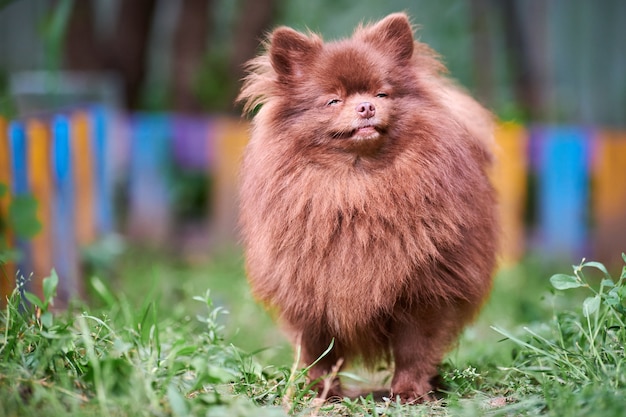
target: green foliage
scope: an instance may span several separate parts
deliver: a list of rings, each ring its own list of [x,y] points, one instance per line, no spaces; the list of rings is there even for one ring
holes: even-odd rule
[[[93,277],[90,284],[98,309],[82,307],[66,312],[54,311],[53,305],[58,279],[54,271],[43,282],[43,299],[27,293],[28,306],[21,303],[18,289],[14,292],[0,318],[0,415],[45,415],[188,416],[192,415],[231,416],[479,416],[553,416],[622,415],[626,384],[624,373],[626,266],[618,280],[612,278],[602,264],[587,261],[575,266],[573,274],[559,274],[544,280],[532,267],[522,266],[499,277],[484,316],[467,333],[458,350],[451,354],[440,370],[443,388],[437,401],[419,405],[402,405],[382,391],[370,395],[372,387],[388,386],[389,373],[384,371],[381,385],[349,368],[338,374],[350,390],[364,393],[332,403],[318,403],[306,377],[307,370],[298,368],[297,352],[293,364],[269,365],[263,344],[275,350],[278,343],[272,325],[258,319],[259,311],[249,308],[254,303],[244,293],[245,283],[239,257],[208,267],[204,263],[188,270],[180,264],[165,268],[164,259],[151,255],[153,280],[144,280],[135,268],[130,280],[152,287],[154,292],[134,287],[143,295],[135,301],[111,289],[112,284]],[[524,317],[516,310],[528,308],[528,300],[541,298],[540,282],[552,284],[552,312],[545,316],[536,312],[525,316],[530,322],[518,328]],[[506,337],[507,342],[498,343],[483,332],[506,307],[519,304],[509,310],[515,320],[491,333]],[[259,350],[248,354],[225,339],[238,340],[231,327],[241,326]],[[188,296],[196,282],[198,288],[210,283],[216,292],[204,291],[202,296]],[[142,257],[131,254],[136,267]],[[182,292],[172,283],[184,283]],[[159,275],[169,277],[166,287]],[[233,310],[228,316],[224,306]]]
[[[5,263],[19,259],[19,251],[9,248],[7,239],[9,232],[13,233],[16,237],[24,239],[29,239],[35,236],[41,230],[41,225],[36,216],[37,206],[37,201],[30,195],[21,195],[12,197],[7,214],[0,212],[0,266]],[[8,187],[4,184],[0,183],[0,199],[8,193]]]
[[[15,117],[17,113],[14,99],[11,96],[9,92],[9,85],[8,79],[9,77],[7,71],[0,67],[0,116],[2,116],[6,119],[9,120]],[[0,8],[2,7],[0,0]],[[2,186],[0,183],[0,188]]]
[[[221,308],[214,308],[209,293],[196,298],[207,312],[193,320],[188,317],[159,318],[152,302],[147,303],[141,310],[134,311],[125,299],[117,297],[97,278],[92,286],[106,306],[101,312],[57,313],[50,309],[59,280],[54,272],[44,280],[44,300],[28,293],[31,308],[22,304],[16,288],[0,316],[0,401],[3,405],[1,415],[81,415],[163,415],[182,416],[203,414],[211,410],[211,415],[270,415],[283,414],[281,409],[258,410],[251,401],[233,395],[234,387],[244,379],[251,360],[232,346],[224,343],[218,319],[223,312]]]
[[[626,345],[626,265],[619,278],[615,281],[601,263],[584,261],[579,265],[573,267],[574,275],[554,274],[549,281],[559,294],[576,289],[584,290],[587,294],[576,310],[555,308],[552,320],[534,328],[524,327],[524,334],[520,336],[512,332],[494,327],[496,331],[515,343],[520,348],[511,367],[506,367],[509,384],[520,377],[525,383],[522,389],[526,394],[530,393],[541,396],[540,402],[547,415],[583,416],[588,415],[619,415],[623,412],[620,399],[626,395],[626,355],[624,349]],[[599,277],[592,279],[587,276],[592,272],[599,273]]]
[[[63,42],[70,18],[74,3],[74,0],[60,0],[51,11],[48,17],[42,22],[40,30],[42,39],[44,43],[45,61],[46,68],[51,71],[56,71],[60,69],[62,57],[62,50]],[[53,86],[50,84],[51,90]]]
[[[8,220],[9,228],[14,232],[17,237],[28,239],[33,237],[41,230],[41,225],[36,216],[37,207],[38,203],[35,198],[30,195],[20,195],[14,197],[11,201],[8,216]]]
[[[210,111],[232,111],[233,107],[233,101],[237,94],[238,84],[233,81],[232,74],[232,70],[229,66],[229,59],[228,50],[224,48],[216,48],[204,57],[204,61],[200,72],[195,83],[199,98],[204,108]]]

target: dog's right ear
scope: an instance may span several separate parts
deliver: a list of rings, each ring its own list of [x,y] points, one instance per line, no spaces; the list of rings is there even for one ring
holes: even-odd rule
[[[314,35],[309,37],[288,27],[279,27],[270,34],[269,44],[270,42],[269,51],[270,61],[273,68],[280,77],[293,79],[301,76],[303,72],[303,68],[314,56],[321,48],[322,43],[320,38]]]

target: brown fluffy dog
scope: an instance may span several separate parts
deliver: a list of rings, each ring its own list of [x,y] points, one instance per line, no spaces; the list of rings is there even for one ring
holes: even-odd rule
[[[326,43],[314,34],[305,35],[282,26],[269,35],[266,53],[252,60],[239,99],[245,103],[247,113],[258,109],[242,166],[240,194],[240,221],[249,278],[254,294],[277,313],[293,342],[301,344],[303,365],[312,364],[334,340],[334,348],[309,371],[311,381],[327,374],[338,359],[362,358],[367,365],[392,357],[396,365],[390,393],[408,402],[426,399],[441,359],[462,329],[475,315],[489,291],[495,260],[497,227],[495,195],[487,176],[491,161],[491,115],[442,75],[445,69],[428,46],[414,40],[411,26],[405,14],[393,14],[373,25],[358,28],[350,39]],[[342,394],[337,380],[331,394]]]

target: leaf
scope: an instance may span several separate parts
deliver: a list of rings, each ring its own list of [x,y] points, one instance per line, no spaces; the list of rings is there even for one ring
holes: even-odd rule
[[[593,314],[597,312],[600,306],[600,304],[601,300],[599,295],[595,295],[597,296],[586,298],[583,303],[583,316],[588,317]]]
[[[577,288],[583,286],[582,282],[578,278],[574,276],[563,274],[555,274],[549,279],[553,287],[559,290],[563,290],[573,288]]]
[[[620,298],[618,291],[619,290],[617,287],[613,287],[606,295],[604,302],[608,305],[615,307],[621,303]]]
[[[8,190],[8,188],[5,184],[1,183],[0,184],[0,197],[3,197]]]
[[[346,377],[344,378],[350,379],[357,382],[367,383],[368,381],[367,379],[354,373],[348,372],[343,372],[343,371],[336,374],[339,376]]]
[[[42,300],[36,295],[30,292],[25,291],[27,292],[24,292],[24,297],[32,304],[38,307],[43,310],[44,310],[44,304]]]
[[[176,416],[185,416],[189,414],[185,398],[181,394],[176,387],[172,384],[170,384],[167,389],[167,395],[173,415]]]
[[[19,250],[13,249],[6,249],[3,247],[4,248],[0,248],[0,265],[5,264],[11,262],[19,261],[21,258],[21,253]]]
[[[601,286],[609,288],[611,288],[615,287],[615,283],[610,279],[603,279],[601,282]]]
[[[19,196],[15,196],[10,205],[8,218],[9,222],[9,227],[13,229],[14,233],[19,237],[28,239],[36,235],[41,229],[41,225],[36,217],[37,205],[38,203],[34,197],[27,195],[23,195]]]
[[[117,302],[115,297],[113,294],[105,284],[100,278],[93,276],[90,282],[93,289],[100,297],[106,304],[107,306],[111,307],[115,306]]]
[[[43,279],[43,287],[44,299],[45,303],[52,303],[53,299],[56,295],[59,279],[56,271],[52,268],[50,276]]]
[[[609,274],[606,268],[602,263],[598,262],[590,261],[592,262],[587,262],[582,264],[582,267],[592,267],[597,269],[604,273],[605,276],[609,276]]]
[[[40,322],[41,322],[44,328],[49,329],[52,327],[53,323],[53,317],[52,313],[48,311],[48,312],[43,313],[40,318]]]

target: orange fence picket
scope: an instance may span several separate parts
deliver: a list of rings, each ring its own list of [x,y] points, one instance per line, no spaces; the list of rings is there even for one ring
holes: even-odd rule
[[[49,275],[53,265],[53,260],[51,242],[51,209],[52,189],[50,162],[50,132],[48,126],[39,120],[32,120],[27,123],[28,146],[27,151],[27,164],[29,172],[28,178],[30,191],[37,201],[37,218],[41,224],[41,231],[31,239],[31,256],[33,277],[31,283],[31,291],[39,295],[42,295],[42,280]],[[26,277],[29,271],[23,271]]]
[[[608,263],[615,259],[616,254],[626,251],[626,132],[602,131],[597,134],[597,146],[593,166],[592,200],[594,233],[593,237],[594,255],[603,262]]]
[[[94,166],[93,149],[91,140],[92,136],[92,128],[88,113],[79,110],[70,117],[71,129],[71,150],[74,186],[74,196],[75,230],[77,242],[80,247],[94,242],[96,238],[96,228],[94,198]]]
[[[0,222],[6,222],[11,198],[10,187],[12,182],[11,177],[11,164],[7,131],[8,131],[8,123],[4,118],[0,117],[0,183],[7,187],[4,195],[0,195]],[[15,265],[11,262],[3,264],[0,273],[0,297],[1,295],[0,305],[4,300],[4,296],[8,295],[13,289],[15,285]],[[0,242],[0,248],[3,245],[9,249],[12,245],[11,230],[5,229],[4,242]]]

